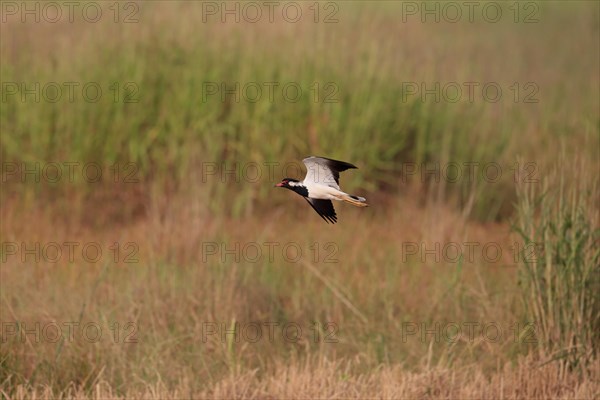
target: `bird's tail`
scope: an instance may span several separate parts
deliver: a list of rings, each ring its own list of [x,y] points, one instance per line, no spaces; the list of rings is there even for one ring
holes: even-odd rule
[[[345,194],[341,197],[343,201],[358,207],[368,207],[368,204],[366,203],[366,199],[362,197]]]

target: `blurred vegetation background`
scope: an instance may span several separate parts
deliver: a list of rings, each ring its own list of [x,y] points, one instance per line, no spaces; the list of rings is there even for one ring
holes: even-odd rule
[[[597,2],[534,2],[537,22],[514,21],[514,2],[500,3],[505,17],[493,24],[476,15],[474,22],[421,22],[419,15],[402,20],[402,2],[323,2],[318,24],[313,13],[297,22],[222,23],[219,15],[203,20],[202,3],[156,1],[121,4],[120,22],[134,9],[136,22],[116,24],[110,11],[99,22],[22,23],[17,16],[1,23],[0,76],[2,82],[0,156],[3,168],[1,240],[17,243],[96,242],[107,250],[117,242],[136,244],[136,263],[103,258],[101,262],[35,262],[15,256],[2,263],[0,307],[2,322],[94,321],[108,334],[115,323],[134,322],[139,341],[134,345],[109,340],[31,343],[14,338],[1,343],[0,380],[9,395],[47,389],[46,397],[81,390],[80,396],[111,395],[163,398],[202,392],[204,397],[234,397],[240,382],[256,389],[257,398],[300,396],[320,378],[332,379],[342,393],[368,378],[360,397],[382,397],[377,382],[410,382],[395,397],[523,397],[582,397],[598,391],[599,264],[600,6]],[[341,223],[327,227],[302,200],[272,188],[285,174],[284,166],[312,154],[353,162],[360,170],[341,175],[343,189],[369,199],[369,209],[337,208]],[[267,323],[299,323],[306,333],[314,323],[334,322],[339,330],[337,343],[314,342],[309,335],[294,344],[287,341],[233,342],[214,337],[201,342],[206,324]],[[314,244],[321,246],[319,259],[296,264],[281,255],[261,263],[218,256],[206,258],[204,243],[241,244],[294,243],[313,256]],[[470,321],[497,323],[507,333],[500,340],[424,340],[418,335],[402,339],[407,324],[459,324]],[[88,183],[76,168],[73,182],[31,179],[6,168],[69,162],[98,164],[103,171],[100,182]],[[503,250],[499,260],[463,254],[455,261],[407,254],[406,243],[427,248],[467,242],[494,243]],[[477,167],[474,181],[464,179],[421,179],[420,171],[472,162],[499,165],[503,174],[491,184]],[[458,102],[423,94],[437,84],[463,88]],[[249,162],[262,167],[279,163],[271,177],[265,167],[259,180],[242,174]],[[266,388],[271,377],[276,384],[284,378],[304,389],[289,393]],[[502,97],[494,103],[480,91],[487,82],[502,88]],[[283,96],[281,88],[291,82],[303,90],[297,102]],[[96,102],[83,98],[83,86],[92,83],[103,91]],[[334,243],[336,263],[324,263],[325,244]],[[325,4],[336,4],[335,23],[325,23]],[[543,244],[531,264],[528,244]],[[264,90],[258,101],[251,101],[254,82]],[[472,102],[466,92],[468,82],[477,82]],[[62,98],[52,103],[54,84],[62,88]],[[26,91],[40,83],[40,101]],[[278,82],[272,100],[267,94],[268,82]],[[417,175],[406,177],[409,163],[416,163]],[[240,84],[240,94],[221,95]],[[66,84],[76,83],[72,102]],[[553,384],[556,375],[569,384]]]
[[[71,24],[22,24],[11,19],[3,27],[1,70],[3,82],[47,87],[38,103],[19,86],[16,94],[4,94],[1,117],[3,135],[1,157],[6,162],[97,162],[104,167],[134,163],[140,179],[164,192],[200,185],[214,212],[240,217],[273,194],[268,181],[239,184],[195,176],[206,162],[224,163],[229,169],[250,162],[298,162],[311,153],[352,161],[363,170],[344,177],[345,187],[372,193],[381,188],[388,192],[402,191],[401,169],[409,162],[425,165],[468,162],[497,163],[504,169],[498,183],[483,186],[480,168],[475,186],[468,178],[436,186],[439,196],[462,207],[474,196],[473,216],[486,221],[510,216],[515,196],[513,170],[517,157],[536,163],[537,173],[554,162],[559,149],[596,161],[599,142],[598,97],[598,54],[590,49],[598,48],[598,8],[584,2],[564,7],[554,2],[539,4],[535,23],[516,22],[510,4],[503,4],[503,16],[498,23],[487,22],[477,13],[472,24],[465,15],[459,23],[421,23],[420,16],[404,16],[401,2],[342,3],[335,12],[336,23],[323,22],[332,10],[321,9],[318,24],[308,14],[297,23],[287,23],[279,16],[276,23],[260,22],[221,23],[221,15],[205,16],[201,4],[153,2],[141,5],[133,15],[138,22],[115,24],[108,16],[93,24],[81,21]],[[49,196],[68,199],[71,211],[87,212],[77,205],[99,194],[98,185],[87,185],[79,178],[80,185],[65,194],[63,187],[18,186],[21,192],[48,190]],[[146,189],[121,204],[125,217],[149,202]],[[438,102],[424,91],[437,85],[457,84],[463,91],[457,102],[451,86]],[[85,101],[82,87],[93,81],[103,90],[97,102]],[[289,82],[301,86],[302,94],[296,102],[285,98],[281,88]],[[493,103],[481,92],[484,85],[491,82],[503,89],[499,100]],[[105,196],[122,196],[124,188],[105,178]],[[53,96],[52,81],[62,87],[62,97],[54,103],[43,99]],[[69,100],[67,82],[76,82],[74,102]],[[267,82],[278,82],[272,100],[267,94]],[[238,98],[221,90],[221,84],[231,91],[239,83]],[[256,97],[252,82],[264,90],[256,102],[247,99]],[[466,82],[477,82],[470,102]],[[206,94],[212,84],[219,86],[217,94]],[[134,10],[126,9],[120,19]]]

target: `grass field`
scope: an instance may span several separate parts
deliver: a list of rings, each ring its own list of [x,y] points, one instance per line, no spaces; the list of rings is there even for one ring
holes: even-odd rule
[[[160,2],[74,2],[71,22],[67,3],[32,4],[28,15],[21,2],[3,2],[0,47],[1,108],[0,113],[2,179],[0,297],[0,392],[3,398],[594,398],[600,397],[600,159],[600,6],[593,2],[477,2],[471,18],[463,2],[319,2],[277,3],[271,14],[265,3]],[[327,225],[297,196],[273,187],[283,176],[302,178],[302,158],[312,154],[349,161],[360,168],[341,174],[342,189],[367,198],[371,207],[362,210],[338,203],[338,225]],[[423,7],[439,7],[437,21]]]

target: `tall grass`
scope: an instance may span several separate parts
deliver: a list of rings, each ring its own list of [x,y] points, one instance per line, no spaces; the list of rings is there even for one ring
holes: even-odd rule
[[[237,387],[242,384],[250,397],[383,397],[402,397],[588,397],[597,391],[597,375],[582,380],[575,372],[557,384],[555,362],[534,370],[512,328],[522,313],[505,217],[512,214],[516,181],[528,184],[513,167],[517,157],[536,166],[532,178],[540,179],[560,147],[568,157],[586,159],[590,170],[598,167],[598,56],[598,3],[585,3],[566,8],[541,2],[539,24],[432,23],[401,22],[399,2],[340,2],[339,24],[203,23],[198,2],[140,2],[139,24],[114,24],[111,19],[94,24],[1,24],[0,71],[2,82],[99,82],[105,95],[98,101],[23,102],[19,92],[0,106],[0,162],[96,162],[105,167],[132,162],[137,166],[136,185],[108,180],[89,185],[76,174],[74,183],[21,182],[18,175],[1,184],[0,231],[3,240],[20,244],[83,242],[101,243],[107,265],[84,259],[36,262],[28,255],[8,255],[0,270],[0,315],[5,323],[95,322],[106,334],[96,343],[79,335],[60,343],[7,334],[0,348],[0,395],[7,397],[193,397],[240,397]],[[539,352],[546,359],[567,348],[573,364],[592,359],[594,306],[590,265],[597,257],[594,217],[583,217],[598,207],[572,208],[572,189],[545,196],[547,214],[540,213],[536,193],[521,194],[520,207],[524,241],[548,240],[549,281],[545,262],[522,266],[525,282],[544,284],[526,292],[527,319],[541,325],[552,341]],[[289,162],[310,154],[346,159],[361,169],[342,176],[344,188],[366,195],[375,206],[361,210],[339,206],[340,224],[325,226],[300,198],[275,193],[266,171],[253,183],[240,176],[244,163]],[[468,82],[498,82],[505,91],[502,102],[439,102],[406,95],[404,83]],[[407,161],[432,170],[436,163],[497,162],[503,175],[490,185],[480,175],[454,183],[416,174],[406,185],[402,177]],[[203,99],[203,85],[208,82],[232,86],[274,81],[298,83],[305,93],[296,103],[266,96],[255,102],[219,94]],[[238,245],[297,243],[306,258],[293,263],[280,252],[256,261],[206,254],[203,244]],[[297,342],[265,336],[259,342],[206,334],[207,323],[236,332],[252,323],[298,323],[305,333]],[[504,250],[497,261],[476,250],[472,258],[464,245],[454,262],[432,248],[476,242],[496,244]],[[502,327],[503,335],[491,341],[481,331],[452,340],[437,329],[471,322]],[[539,84],[539,103],[514,103],[509,88],[514,82]],[[137,262],[114,261],[109,249],[116,242],[138,244]],[[138,85],[137,103],[115,102],[109,85],[117,82],[123,91],[128,81]],[[113,339],[111,327],[132,322],[138,327],[136,343]],[[207,162],[234,172],[235,177],[203,176],[202,165]],[[334,103],[323,102],[329,81],[339,89]],[[337,341],[327,342],[327,323],[335,323]],[[336,246],[336,263],[325,262],[330,242]],[[407,254],[405,244],[421,245],[418,254]],[[557,265],[579,265],[579,276]],[[322,91],[316,102],[311,86],[318,82]],[[565,171],[565,183],[581,174],[577,171]],[[280,179],[285,172],[279,167],[271,179]],[[407,326],[419,326],[419,333],[408,334]]]
[[[597,82],[598,60],[589,52],[575,52],[571,41],[561,36],[547,41],[547,30],[572,29],[586,48],[597,48],[597,28],[585,9],[597,17],[597,9],[580,5],[566,11],[543,5],[539,25],[504,23],[421,24],[419,20],[403,23],[400,19],[401,4],[341,2],[337,24],[315,24],[308,20],[297,24],[273,23],[240,24],[202,23],[200,3],[143,2],[138,24],[116,24],[103,20],[93,26],[50,24],[25,25],[12,20],[3,26],[1,81],[43,86],[49,82],[99,83],[104,94],[96,104],[84,101],[79,90],[73,103],[65,95],[57,102],[22,100],[21,93],[9,96],[0,109],[1,143],[0,157],[7,162],[97,162],[105,166],[135,162],[140,180],[168,192],[200,184],[209,195],[213,212],[238,217],[266,198],[271,186],[264,177],[256,184],[223,183],[218,177],[198,182],[189,178],[205,162],[224,163],[227,169],[246,163],[289,162],[313,153],[353,161],[364,171],[344,177],[346,187],[368,190],[397,187],[406,162],[415,162],[421,169],[450,162],[498,163],[504,170],[498,182],[486,186],[479,169],[474,183],[464,178],[455,183],[436,185],[442,199],[455,201],[460,207],[474,197],[473,215],[486,220],[508,215],[514,194],[510,170],[516,153],[543,166],[547,161],[538,154],[553,151],[556,141],[542,139],[551,133],[576,146],[587,136],[596,140],[598,99],[587,88]],[[16,190],[39,194],[50,189],[49,198],[69,197],[71,209],[86,199],[97,200],[98,185],[89,186],[80,179],[67,190],[63,184],[47,190],[43,185],[19,185]],[[449,82],[457,82],[466,92],[456,103],[419,94],[406,96],[406,84],[444,87]],[[499,103],[485,101],[477,90],[471,103],[462,82],[498,82],[504,93]],[[297,83],[304,93],[295,103],[284,98],[278,89],[273,101],[267,96],[265,82]],[[241,88],[239,96],[204,95],[206,82]],[[538,103],[523,103],[523,85],[531,81],[539,86]],[[263,94],[256,103],[244,97],[243,86],[255,82],[263,88]],[[125,189],[109,181],[103,187],[115,199]],[[521,97],[515,104],[510,86],[517,82],[521,87]],[[112,84],[119,83],[120,91],[116,101]],[[575,78],[567,81],[557,78],[568,74]],[[129,208],[136,197],[122,205]],[[576,112],[578,119],[564,118]],[[285,172],[278,168],[276,180]],[[412,181],[422,182],[420,173]],[[521,62],[504,63],[507,58]]]
[[[589,362],[596,357],[600,349],[600,228],[598,216],[598,176],[590,173],[582,165],[580,178],[568,179],[564,168],[545,178],[541,190],[532,185],[519,185],[518,190],[518,220],[516,228],[523,242],[519,266],[520,280],[527,319],[532,323],[538,340],[540,353],[551,360],[558,359],[570,368],[589,366]]]

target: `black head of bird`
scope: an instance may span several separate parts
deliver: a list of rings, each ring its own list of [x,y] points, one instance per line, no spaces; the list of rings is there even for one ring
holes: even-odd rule
[[[275,187],[280,187],[288,189],[293,191],[303,196],[308,196],[308,192],[305,186],[302,185],[300,181],[292,178],[284,178],[281,182],[275,185]]]
[[[275,187],[282,187],[290,189],[292,188],[292,185],[290,185],[290,182],[294,183],[298,183],[299,181],[295,179],[291,178],[283,178],[281,182],[275,185]]]

